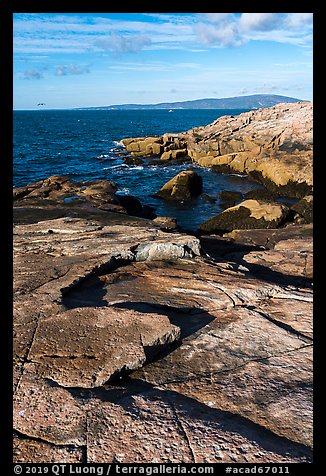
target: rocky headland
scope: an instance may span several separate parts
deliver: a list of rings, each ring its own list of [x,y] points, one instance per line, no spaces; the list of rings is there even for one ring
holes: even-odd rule
[[[59,462],[98,463],[105,462],[278,463],[312,462],[312,277],[312,177],[311,104],[282,104],[269,109],[221,118],[211,125],[177,135],[126,140],[124,145],[135,157],[164,159],[165,163],[185,156],[205,166],[223,166],[255,177],[266,185],[266,192],[297,197],[296,203],[288,208],[275,200],[224,195],[226,200],[234,199],[237,204],[227,208],[208,225],[203,224],[199,233],[191,235],[180,231],[172,217],[156,217],[154,211],[135,198],[118,196],[116,184],[104,181],[74,182],[67,177],[55,176],[14,190],[14,456],[16,462]],[[201,193],[201,182],[191,173],[182,173],[163,187],[162,199],[189,199]]]

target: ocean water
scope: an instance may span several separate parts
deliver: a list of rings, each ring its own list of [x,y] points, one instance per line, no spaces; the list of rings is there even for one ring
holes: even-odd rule
[[[38,111],[14,111],[13,179],[15,188],[55,175],[66,175],[75,180],[85,180],[104,179],[116,182],[119,187],[118,193],[135,195],[144,204],[153,206],[158,216],[173,216],[184,229],[195,230],[200,223],[222,211],[217,195],[223,190],[230,190],[246,192],[261,186],[243,176],[215,173],[209,170],[190,163],[170,166],[125,165],[122,158],[118,155],[119,143],[122,138],[177,133],[191,128],[209,124],[219,117],[230,114],[234,115],[239,114],[245,110],[175,110],[171,113],[167,110],[130,110],[126,111],[110,110],[42,110]],[[216,199],[216,203],[212,204],[200,198],[196,198],[186,203],[171,203],[151,196],[165,183],[181,171],[190,169],[195,170],[203,179],[203,192]]]

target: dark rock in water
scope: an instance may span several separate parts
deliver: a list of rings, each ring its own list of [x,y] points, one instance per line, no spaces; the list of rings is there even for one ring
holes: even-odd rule
[[[199,195],[202,191],[202,178],[194,171],[188,170],[180,173],[165,184],[156,195],[157,197],[172,200],[179,200],[177,201],[189,200],[194,197]]]
[[[128,165],[140,165],[144,163],[144,162],[141,158],[137,157],[127,157],[124,159],[124,163]]]
[[[308,195],[303,198],[293,205],[292,204],[291,209],[299,215],[295,220],[298,223],[303,224],[312,223],[313,221],[313,197],[312,195]]]
[[[221,201],[219,205],[224,210],[228,208],[230,208],[236,205],[236,202],[241,201],[243,198],[242,192],[223,190],[218,196],[218,197]]]
[[[246,200],[237,205],[226,210],[200,225],[200,231],[206,233],[213,233],[222,234],[236,229],[271,228],[276,228],[282,225],[289,214],[289,209],[284,205],[253,200]]]
[[[227,200],[225,201],[224,201],[219,204],[222,209],[224,210],[228,208],[230,208],[234,206],[235,206],[236,202],[233,200]]]
[[[224,190],[218,196],[218,198],[224,201],[235,201],[233,202],[239,201],[243,199],[243,196],[241,192]]]
[[[142,208],[142,213],[141,217],[149,219],[155,219],[157,216],[155,212],[155,208],[149,205],[143,205]]]
[[[200,195],[200,198],[208,202],[213,204],[213,203],[217,202],[215,201],[217,200],[207,194],[204,193]]]
[[[264,189],[259,189],[251,190],[245,193],[244,197],[247,199],[261,200],[268,201],[275,201],[278,196],[278,194],[266,189],[267,188],[262,188]]]
[[[147,206],[148,205],[143,206],[138,198],[128,195],[127,196],[117,195],[120,205],[122,205],[126,209],[128,214],[133,216],[137,216],[151,219],[156,217],[153,207]]]
[[[140,201],[135,197],[131,196],[127,195],[129,196],[118,196],[118,199],[121,205],[127,209],[128,214],[134,215],[138,216],[142,214],[143,210],[143,208]]]

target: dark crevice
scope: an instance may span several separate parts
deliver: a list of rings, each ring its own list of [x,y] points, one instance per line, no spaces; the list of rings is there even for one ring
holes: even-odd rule
[[[98,277],[111,273],[124,266],[130,265],[133,261],[117,257],[111,257],[109,261],[96,267],[84,276],[80,277],[68,286],[61,289],[62,298],[60,303],[68,309],[77,307],[102,306],[106,306],[108,302],[104,301],[102,303],[99,296],[94,295],[94,289],[91,290],[91,300],[90,302],[80,297],[80,286],[83,285],[95,284],[95,291],[103,296],[105,293],[102,289],[104,284]],[[72,299],[73,303],[70,303],[70,299]]]
[[[49,359],[64,359],[73,360],[81,358],[90,359],[94,359],[98,358],[94,355],[83,354],[77,355],[57,355],[53,354],[53,355],[42,354],[42,355],[40,358],[40,360],[51,358]]]

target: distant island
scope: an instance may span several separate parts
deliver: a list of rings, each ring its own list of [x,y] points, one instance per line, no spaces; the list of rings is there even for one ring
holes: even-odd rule
[[[259,109],[273,106],[280,103],[306,102],[304,100],[280,95],[258,94],[257,95],[253,95],[225,98],[209,98],[185,101],[159,103],[157,104],[126,104],[103,106],[76,108],[78,109],[117,110],[134,110],[157,109],[166,109],[170,110],[179,109]]]

